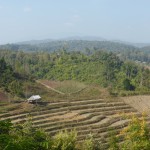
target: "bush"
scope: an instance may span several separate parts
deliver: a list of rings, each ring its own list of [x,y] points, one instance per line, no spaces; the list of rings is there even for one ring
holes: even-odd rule
[[[96,141],[94,141],[94,139],[92,135],[90,134],[87,138],[83,143],[82,148],[82,150],[101,150],[104,148],[102,148],[100,143]]]
[[[74,130],[70,132],[68,132],[65,130],[64,132],[62,131],[55,135],[54,140],[54,141],[53,145],[52,150],[76,150],[76,146],[75,143],[76,145],[76,140],[77,134],[75,130]]]
[[[32,126],[32,125],[31,121],[24,122],[26,123],[22,125],[13,126],[10,121],[0,121],[0,150],[47,150],[51,149],[51,140],[47,134],[43,131],[39,129],[34,129]]]
[[[121,143],[121,148],[124,150],[149,150],[150,148],[150,134],[149,129],[145,120],[145,116],[143,114],[142,119],[140,119],[138,118],[133,115],[134,116],[132,116],[128,118],[132,120],[131,121],[128,126],[121,131],[121,135],[125,136],[124,137],[124,140],[122,145]]]

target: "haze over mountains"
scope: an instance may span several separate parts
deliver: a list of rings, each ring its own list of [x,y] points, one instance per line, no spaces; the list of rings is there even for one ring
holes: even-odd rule
[[[33,40],[18,42],[14,44],[29,44],[33,45],[37,44],[46,43],[54,41],[72,41],[76,40],[91,41],[108,41],[112,42],[125,44],[130,45],[141,48],[141,47],[150,46],[150,43],[138,43],[128,42],[120,40],[107,39],[102,37],[94,36],[70,36],[72,37],[60,38],[53,38],[49,39],[37,40]]]
[[[55,38],[47,39],[39,40],[35,40],[23,41],[15,43],[7,43],[9,44],[22,45],[26,44],[24,45],[36,45],[53,42],[68,41],[95,41],[93,42],[100,41],[104,41],[122,44],[133,46],[139,48],[150,46],[150,43],[135,43],[129,42],[118,40],[113,40],[100,37],[96,36],[70,36],[72,37],[60,38]],[[0,46],[3,45],[3,46],[8,44],[1,44]]]
[[[29,44],[33,45],[37,44],[46,43],[54,41],[72,41],[76,40],[77,42],[77,40],[90,41],[110,41],[106,39],[101,37],[91,36],[69,36],[71,37],[61,38],[55,38],[40,40],[32,40],[19,42],[15,43],[17,44]]]
[[[140,51],[138,50],[143,51],[145,52],[150,51],[150,43],[136,43],[126,42],[118,40],[108,40],[104,38],[100,37],[90,36],[82,36],[84,37],[78,36],[72,36],[74,37],[70,37],[58,39],[53,39],[37,40],[33,40],[20,42],[16,43],[0,45],[0,49],[14,50],[33,51],[49,51],[47,52],[57,51],[63,49],[67,50],[68,51],[80,51],[84,52],[88,49],[92,51],[98,49],[112,51],[122,51],[127,50],[131,51],[135,50]]]

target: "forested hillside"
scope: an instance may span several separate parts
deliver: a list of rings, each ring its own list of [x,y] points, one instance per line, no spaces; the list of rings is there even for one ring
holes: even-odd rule
[[[115,52],[121,59],[126,60],[130,60],[139,61],[140,63],[144,63],[142,62],[149,64],[150,62],[150,51],[149,47],[147,47],[139,48],[134,46],[121,43],[117,42],[105,41],[91,41],[77,40],[59,41],[49,41],[45,40],[47,41],[42,41],[41,43],[35,42],[31,42],[16,44],[10,44],[2,45],[1,44],[0,49],[7,50],[26,51],[33,52],[37,51],[39,52],[43,51],[48,52],[52,52],[56,51],[65,50],[68,52],[75,51],[79,51],[88,54],[92,54],[96,51],[102,50]]]
[[[19,44],[11,44],[1,45],[0,48],[2,49],[15,50],[32,51],[46,51],[50,52],[57,51],[63,49],[67,50],[68,51],[80,51],[84,52],[88,50],[94,50],[99,49],[113,51],[131,50],[134,50],[139,49],[133,46],[120,43],[107,41],[93,41],[75,40],[71,40],[67,41],[55,41],[45,42],[38,44],[39,43]]]
[[[5,62],[4,58],[1,58],[0,61],[0,88],[7,92],[11,93],[12,95],[23,96],[22,85],[22,83],[21,83],[24,79],[17,73],[14,72],[12,67]]]
[[[3,50],[5,51],[0,51],[0,56],[5,58],[6,62],[11,65],[14,71],[20,74],[31,76],[38,79],[61,80],[59,81],[68,80],[75,80],[99,85],[102,87],[108,87],[114,91],[143,91],[148,92],[150,88],[150,70],[147,69],[132,62],[128,61],[124,61],[120,60],[118,56],[111,52],[99,51],[94,52],[96,53],[90,54],[86,54],[79,52],[68,52],[64,50],[57,52],[52,53],[42,52],[36,52],[30,53],[19,51],[9,51]]]

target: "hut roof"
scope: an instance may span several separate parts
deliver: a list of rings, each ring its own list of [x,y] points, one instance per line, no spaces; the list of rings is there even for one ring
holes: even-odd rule
[[[42,98],[38,95],[34,95],[32,96],[28,99],[26,100],[31,101],[32,101],[41,99]]]

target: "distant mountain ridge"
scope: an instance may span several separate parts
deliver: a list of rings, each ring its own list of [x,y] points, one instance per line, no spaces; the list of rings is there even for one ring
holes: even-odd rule
[[[148,46],[150,46],[150,43],[137,43],[127,42],[118,40],[114,40],[111,42],[115,42],[125,44],[134,46],[140,48]]]
[[[108,39],[97,36],[70,36],[72,37],[60,38],[49,39],[37,40],[33,40],[20,42],[14,43],[12,44],[26,44],[33,45],[46,43],[54,41],[81,41],[79,40],[84,41],[103,41],[112,42],[124,44],[129,45],[140,48],[150,46],[150,43],[138,43],[128,42],[120,40],[108,40]]]
[[[36,52],[40,51],[39,52],[43,51],[48,52],[52,52],[56,51],[65,50],[69,52],[74,51],[76,51],[85,52],[89,54],[95,52],[93,51],[101,50],[114,52],[119,56],[121,56],[126,59],[126,58],[137,61],[142,61],[143,63],[146,59],[146,62],[150,62],[150,45],[145,43],[133,43],[118,41],[109,41],[99,37],[81,37],[75,36],[77,37],[72,37],[61,39],[53,39],[39,40],[35,40],[22,42],[11,44],[0,45],[0,50],[6,50],[19,51]]]
[[[60,50],[64,49],[68,51],[80,51],[84,52],[88,49],[92,51],[93,50],[98,50],[96,49],[102,50],[115,51],[132,50],[139,50],[139,48],[131,45],[124,44],[124,43],[109,41],[103,39],[95,40],[91,38],[91,40],[80,40],[82,39],[81,37],[79,41],[78,38],[71,40],[73,38],[68,38],[70,39],[62,40],[37,40],[22,42],[11,44],[0,45],[0,49],[14,50],[31,51],[46,51],[51,52]],[[88,37],[87,39],[89,39]]]
[[[69,41],[93,41],[93,42],[97,41],[110,42],[124,44],[129,46],[133,46],[139,48],[146,47],[150,46],[150,43],[135,43],[126,41],[118,40],[107,39],[102,37],[96,36],[69,36],[71,37],[61,38],[53,38],[49,39],[35,40],[24,41],[15,43],[2,44],[1,43],[0,48],[5,45],[35,45],[47,43],[52,42]]]
[[[95,36],[82,36],[84,37],[78,36],[73,36],[71,37],[64,38],[62,39],[58,39],[61,40],[68,40],[66,41],[73,40],[77,40],[90,41],[109,41],[104,38]]]
[[[23,44],[27,45],[29,44],[30,45],[34,45],[42,43],[45,43],[50,42],[55,40],[52,39],[47,39],[43,40],[33,40],[20,42],[15,43],[13,44],[23,45],[21,44],[25,45]]]
[[[100,37],[92,36],[82,36],[84,37],[76,36],[71,36],[73,37],[59,38],[55,39],[51,39],[37,40],[24,41],[15,43],[12,44],[20,44],[18,45],[23,44],[27,44],[34,45],[39,44],[46,43],[54,41],[71,41],[76,40],[80,41],[78,40],[89,41],[108,41],[105,39]]]

